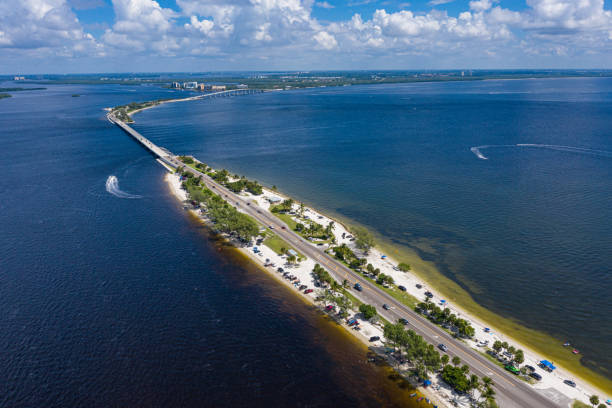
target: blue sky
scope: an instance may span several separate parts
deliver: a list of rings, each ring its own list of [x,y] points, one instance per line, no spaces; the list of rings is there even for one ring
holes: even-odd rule
[[[30,0],[0,5],[0,74],[88,72],[250,70],[284,69],[397,69],[508,68],[612,68],[612,12],[605,0],[236,0]]]

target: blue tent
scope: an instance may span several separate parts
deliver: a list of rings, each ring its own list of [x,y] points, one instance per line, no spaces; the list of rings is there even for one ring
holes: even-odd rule
[[[552,364],[554,363],[547,361],[549,360],[542,360],[541,362],[540,360],[540,365],[544,367],[545,368],[549,369],[551,371],[555,370],[557,368]]]
[[[433,383],[429,380],[425,380],[423,384],[425,385],[423,386],[428,386],[432,384]]]

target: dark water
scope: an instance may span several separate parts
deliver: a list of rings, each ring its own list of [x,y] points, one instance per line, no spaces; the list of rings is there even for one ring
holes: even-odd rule
[[[102,107],[169,96],[169,92],[155,88],[61,86],[19,95],[0,101],[0,173],[0,356],[0,407],[70,407],[333,406],[406,406],[408,390],[388,376],[388,370],[366,363],[365,350],[283,287],[210,238],[168,193],[163,169],[132,140],[105,120]],[[121,190],[139,198],[125,199],[108,193],[104,187],[110,175],[116,175]]]
[[[612,376],[612,266],[612,80],[608,78],[583,78],[373,86],[297,91],[166,106],[138,114],[136,128],[156,142],[178,153],[194,154],[215,167],[225,167],[279,188],[308,202],[374,228],[397,243],[417,249],[424,259],[435,261],[445,275],[461,284],[478,302],[496,312],[573,343],[584,353],[583,363]],[[480,159],[469,148],[489,145],[479,151],[489,160]]]

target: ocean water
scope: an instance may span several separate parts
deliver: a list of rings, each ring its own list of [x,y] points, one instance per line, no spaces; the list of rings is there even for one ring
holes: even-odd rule
[[[166,172],[139,145],[105,119],[103,107],[170,96],[174,93],[154,87],[102,86],[49,86],[47,90],[18,93],[0,102],[1,193],[0,212],[0,407],[148,407],[295,406],[323,407],[345,405],[364,407],[405,406],[410,389],[389,375],[388,370],[368,363],[364,348],[267,275],[263,274],[209,235],[170,194],[163,177]]]
[[[370,227],[400,245],[415,249],[423,259],[433,261],[446,276],[460,284],[477,302],[495,312],[552,335],[561,341],[570,340],[582,353],[582,363],[612,377],[612,236],[612,78],[573,78],[367,86],[313,89],[167,105],[137,115],[135,128],[155,142],[180,154],[192,154],[215,167],[224,167],[278,188],[323,210],[327,210]]]

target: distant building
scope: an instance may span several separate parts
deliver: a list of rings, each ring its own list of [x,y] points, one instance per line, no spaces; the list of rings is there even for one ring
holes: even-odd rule
[[[15,76],[14,79],[14,81],[25,80],[25,77],[23,76]]]
[[[226,86],[224,85],[212,85],[210,90],[213,91],[224,91],[226,90]]]
[[[235,87],[238,89],[248,89],[248,85],[244,84],[240,84]]]
[[[289,254],[296,257],[298,256],[298,254],[295,250],[291,249],[288,249],[287,252]]]
[[[183,84],[183,88],[186,89],[196,89],[198,84],[197,82],[184,82]]]
[[[267,200],[272,204],[280,203],[282,201],[281,198],[274,196],[270,197],[268,197]]]
[[[201,91],[205,91],[206,89],[206,85],[203,83],[199,83],[197,87],[197,89]]]
[[[177,89],[181,88],[181,84],[177,82],[173,82],[171,86],[173,88]]]

